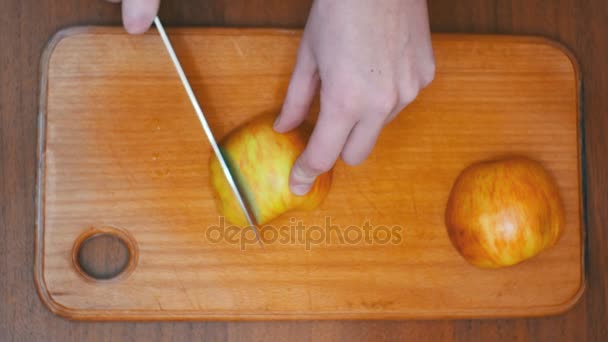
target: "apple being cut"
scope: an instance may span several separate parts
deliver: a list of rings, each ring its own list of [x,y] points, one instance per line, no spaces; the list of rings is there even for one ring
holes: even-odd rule
[[[219,143],[220,149],[237,184],[254,217],[256,224],[263,225],[292,210],[311,210],[317,208],[326,196],[330,188],[332,172],[331,170],[319,176],[309,192],[303,196],[294,195],[289,188],[289,177],[292,166],[305,147],[312,130],[306,122],[288,133],[278,133],[273,129],[274,115],[265,114],[256,117],[231,132]],[[227,181],[215,154],[211,155],[210,162],[210,176],[220,214],[231,224],[242,226],[249,225]]]
[[[445,214],[445,221],[450,240],[461,255],[470,263],[481,268],[498,268],[514,265],[531,258],[556,244],[562,233],[565,220],[565,214],[557,186],[547,171],[536,161],[522,157],[513,157],[504,159],[480,162],[470,166],[461,173],[452,187]]]

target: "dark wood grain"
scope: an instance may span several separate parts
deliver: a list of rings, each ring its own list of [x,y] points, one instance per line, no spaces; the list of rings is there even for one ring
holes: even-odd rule
[[[35,218],[36,122],[38,107],[40,56],[47,41],[57,29],[76,24],[120,24],[119,8],[97,0],[38,1],[31,0],[5,0],[0,2],[0,341],[70,341],[143,340],[147,341],[232,340],[292,339],[297,340],[445,340],[449,341],[492,340],[519,341],[588,340],[599,341],[608,336],[608,235],[606,231],[608,196],[608,75],[606,60],[608,53],[608,2],[601,0],[515,0],[511,1],[491,0],[430,0],[431,20],[434,32],[464,32],[538,34],[558,40],[571,49],[580,62],[584,84],[587,203],[588,238],[587,291],[577,306],[563,315],[547,318],[507,320],[363,322],[181,323],[87,323],[67,321],[53,315],[44,307],[36,293],[33,276]],[[300,27],[304,25],[310,1],[286,0],[191,0],[165,1],[161,10],[167,25],[194,25]]]

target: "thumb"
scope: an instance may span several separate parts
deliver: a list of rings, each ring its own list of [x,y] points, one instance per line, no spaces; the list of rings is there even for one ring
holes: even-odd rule
[[[277,118],[274,124],[274,129],[282,134],[296,127],[304,121],[309,110],[319,82],[316,63],[311,50],[304,41],[300,46],[297,59],[280,115]]]
[[[143,33],[149,29],[154,19],[158,12],[160,0],[123,0],[122,5],[123,24],[128,33],[133,34],[139,34]]]

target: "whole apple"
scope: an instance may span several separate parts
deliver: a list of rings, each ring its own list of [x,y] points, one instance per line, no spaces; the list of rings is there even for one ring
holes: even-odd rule
[[[294,210],[311,210],[319,206],[330,190],[332,170],[319,176],[310,191],[304,196],[294,195],[289,188],[289,178],[291,169],[295,161],[304,149],[312,131],[312,127],[305,123],[287,133],[278,133],[273,128],[274,114],[263,114],[252,119],[228,134],[219,144],[220,149],[234,178],[251,210],[256,224],[263,225],[287,212]],[[219,161],[213,154],[210,159],[210,177],[217,201],[219,212],[232,224],[245,227],[248,223],[221,169]]]
[[[452,188],[445,213],[445,221],[450,240],[461,255],[470,263],[481,268],[498,268],[514,265],[533,257],[556,244],[562,233],[565,220],[565,213],[556,183],[539,162],[523,157],[511,157],[497,160],[479,162],[468,167],[459,175]]]

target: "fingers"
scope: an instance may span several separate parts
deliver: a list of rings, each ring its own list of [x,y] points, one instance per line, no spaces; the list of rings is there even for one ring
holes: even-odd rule
[[[368,157],[372,150],[384,125],[384,119],[378,119],[378,116],[370,116],[370,118],[364,118],[356,124],[348,138],[341,155],[342,159],[346,164],[353,165],[357,165],[363,162]]]
[[[123,23],[128,33],[133,34],[140,34],[146,32],[150,27],[154,19],[158,12],[160,0],[122,0],[122,9]]]
[[[317,176],[331,169],[339,156],[352,129],[355,123],[353,117],[336,112],[334,106],[322,106],[321,112],[307,146],[295,163],[292,169],[290,179],[290,187],[292,192],[297,195],[304,195],[308,193]]]
[[[315,61],[311,51],[306,44],[302,44],[298,56],[290,82],[285,100],[280,114],[274,124],[274,129],[279,132],[284,133],[294,128],[303,122],[309,110],[316,91],[318,86],[319,80]]]

